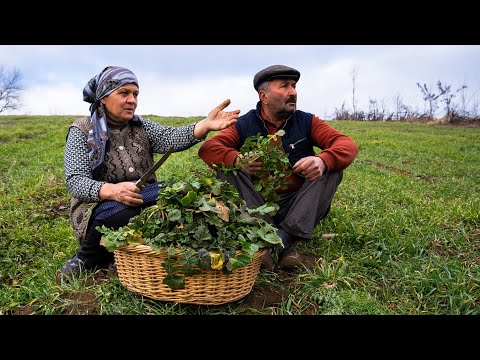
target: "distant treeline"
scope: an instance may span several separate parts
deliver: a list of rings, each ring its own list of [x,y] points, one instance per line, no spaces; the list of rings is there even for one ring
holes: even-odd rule
[[[347,107],[345,100],[340,107],[335,109],[332,119],[337,120],[383,121],[411,121],[430,122],[435,120],[439,123],[463,124],[471,122],[474,123],[480,122],[479,100],[473,96],[468,96],[466,92],[467,86],[465,84],[456,89],[452,89],[451,85],[445,85],[439,80],[436,85],[436,90],[424,84],[417,83],[425,103],[424,110],[419,110],[418,108],[407,105],[399,94],[393,98],[393,108],[389,107],[384,99],[380,101],[376,99],[369,99],[368,111],[357,107],[355,83],[356,73],[352,73],[353,86],[351,108]]]

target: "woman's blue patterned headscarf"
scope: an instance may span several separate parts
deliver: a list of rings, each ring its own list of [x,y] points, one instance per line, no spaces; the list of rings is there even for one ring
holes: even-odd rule
[[[100,100],[107,96],[115,90],[126,84],[133,83],[138,86],[138,81],[134,73],[127,69],[122,67],[112,66],[108,66],[99,74],[91,78],[83,90],[83,100],[91,104],[90,109],[93,126],[92,130],[90,130],[87,144],[90,150],[89,154],[91,163],[92,171],[99,170],[99,166],[104,163],[105,150],[108,142],[109,136],[104,106]],[[132,120],[139,121],[138,117],[134,115]]]

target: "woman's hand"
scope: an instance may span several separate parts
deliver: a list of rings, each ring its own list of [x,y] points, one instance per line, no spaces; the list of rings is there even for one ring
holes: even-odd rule
[[[227,127],[232,125],[237,122],[239,116],[240,110],[236,110],[228,112],[223,111],[231,102],[228,98],[222,102],[222,103],[211,110],[206,118],[198,122],[195,126],[194,131],[194,135],[197,139],[201,139],[205,138],[210,131],[222,130]]]
[[[114,200],[129,206],[140,206],[143,202],[143,197],[140,193],[140,189],[132,182],[123,182],[115,184],[110,183],[106,183],[100,188],[99,195],[100,200]]]

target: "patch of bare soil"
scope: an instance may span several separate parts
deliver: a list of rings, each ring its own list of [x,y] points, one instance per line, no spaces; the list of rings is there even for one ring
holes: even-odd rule
[[[24,306],[19,306],[14,308],[12,312],[12,315],[29,315],[34,314],[34,310],[32,306],[28,305]]]
[[[99,315],[97,299],[94,291],[89,291],[87,292],[81,292],[65,293],[60,296],[61,299],[56,302],[59,308],[63,308],[61,315]],[[35,315],[35,310],[32,306],[26,305],[28,306],[17,306],[12,313],[12,315]]]
[[[99,310],[98,303],[96,299],[96,295],[94,291],[88,291],[86,292],[65,293],[60,296],[61,297],[64,309],[60,315],[99,315]],[[107,269],[100,270],[85,278],[84,282],[84,286],[88,288],[100,284],[109,282],[111,277],[117,274],[116,267],[112,266]]]
[[[78,292],[64,293],[59,296],[59,300],[56,301],[56,306],[63,309],[60,315],[99,315],[99,310],[98,303],[96,299],[96,295],[94,291],[85,291],[83,292]],[[117,274],[115,266],[112,266],[107,269],[99,270],[86,277],[83,281],[86,288],[109,282],[111,277]],[[35,314],[35,310],[33,306],[28,305],[26,306],[18,306],[12,311],[12,315],[31,315]]]
[[[78,292],[72,293],[62,294],[62,300],[67,303],[67,304],[61,314],[64,315],[99,315],[95,292],[89,291],[91,292]]]
[[[59,202],[61,203],[54,204],[50,207],[46,209],[45,210],[51,219],[52,218],[62,217],[68,219],[69,215],[69,210],[70,204],[66,202]]]
[[[270,315],[274,314],[274,307],[279,306],[282,301],[287,298],[292,289],[292,283],[296,277],[297,273],[302,271],[302,268],[298,268],[292,271],[276,270],[278,277],[276,282],[254,287],[251,293],[246,296],[240,305],[236,310],[241,314],[248,315],[255,315],[259,314],[264,315]],[[314,254],[301,253],[302,258],[301,260],[305,267],[310,268],[314,267],[322,259]],[[309,305],[303,312],[304,315],[316,314],[316,309],[313,305]]]

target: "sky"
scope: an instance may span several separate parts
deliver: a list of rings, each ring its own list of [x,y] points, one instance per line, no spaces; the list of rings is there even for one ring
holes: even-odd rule
[[[477,103],[480,95],[480,45],[0,45],[0,66],[9,71],[16,68],[22,75],[21,109],[1,113],[1,115],[89,115],[89,104],[83,101],[83,89],[89,79],[101,72],[106,66],[115,65],[128,68],[137,75],[140,91],[136,113],[140,115],[179,116],[206,116],[209,111],[226,99],[230,99],[231,103],[226,110],[240,109],[242,115],[254,108],[258,100],[258,95],[253,87],[253,77],[260,70],[270,65],[281,64],[296,68],[301,74],[297,87],[297,109],[312,113],[324,119],[330,120],[343,103],[347,109],[352,109],[353,78],[355,78],[355,96],[357,108],[368,112],[369,100],[383,102],[389,110],[394,108],[393,99],[400,97],[405,104],[420,111],[426,110],[426,104],[416,83],[425,84],[436,93],[438,80],[456,90],[466,84],[465,97],[468,107]]]

